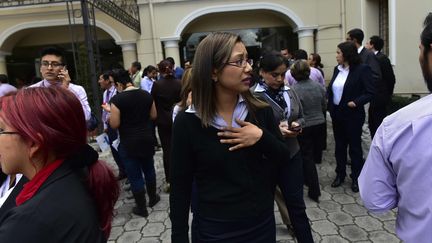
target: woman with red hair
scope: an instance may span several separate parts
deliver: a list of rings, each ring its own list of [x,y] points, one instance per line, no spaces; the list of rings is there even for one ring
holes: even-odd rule
[[[114,205],[118,197],[119,191],[115,176],[106,163],[98,160],[98,153],[87,144],[86,136],[87,130],[83,111],[80,103],[73,93],[61,88],[27,88],[0,98],[0,162],[2,170],[7,174],[21,173],[30,180],[17,197],[16,202],[17,206],[8,211],[0,220],[0,242],[92,242],[106,242],[110,232]]]

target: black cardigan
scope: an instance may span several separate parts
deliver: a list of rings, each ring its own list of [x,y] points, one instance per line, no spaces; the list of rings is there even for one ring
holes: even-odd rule
[[[83,243],[99,243],[107,241],[104,236],[99,224],[98,217],[95,204],[79,174],[73,171],[65,160],[47,179],[32,198],[20,205],[6,212],[0,220],[0,242],[29,243],[55,243],[59,242],[66,243],[78,242]]]
[[[256,124],[264,131],[260,140],[253,146],[230,152],[228,148],[234,145],[221,144],[217,134],[219,130],[211,126],[203,127],[200,120],[195,114],[182,112],[177,115],[173,129],[173,142],[171,170],[170,216],[172,224],[172,242],[188,242],[188,221],[192,182],[194,178],[197,186],[198,207],[197,211],[201,217],[232,220],[253,218],[264,215],[269,212],[273,213],[274,197],[274,191],[277,177],[276,166],[279,162],[285,162],[289,156],[288,148],[284,142],[274,118],[273,113],[270,106],[256,111],[255,116]],[[252,122],[249,114],[245,120]]]

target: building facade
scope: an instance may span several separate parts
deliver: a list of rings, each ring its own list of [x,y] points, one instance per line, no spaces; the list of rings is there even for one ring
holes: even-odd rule
[[[241,34],[247,44],[249,52],[257,54],[259,49],[279,49],[284,46],[293,49],[301,48],[309,53],[318,52],[322,58],[326,79],[330,78],[336,63],[335,58],[336,46],[346,38],[346,32],[353,28],[361,28],[365,33],[364,43],[373,35],[380,35],[386,40],[385,51],[392,61],[397,79],[395,92],[402,94],[418,93],[422,94],[427,93],[418,63],[418,55],[419,35],[424,17],[432,10],[432,6],[428,0],[410,1],[406,0],[231,0],[137,0],[141,29],[141,33],[137,32],[99,11],[95,12],[98,39],[121,57],[113,60],[119,59],[126,69],[132,62],[138,60],[144,65],[154,65],[164,58],[170,56],[174,58],[177,64],[181,64],[187,59],[192,59],[194,49],[201,38],[211,31],[233,31]],[[70,39],[69,22],[65,13],[65,3],[60,2],[49,4],[0,8],[0,73],[7,73],[15,65],[11,57],[27,54],[32,56],[30,47],[39,47],[44,45],[61,44],[67,45]],[[80,18],[76,15],[75,24],[80,25]],[[414,14],[407,15],[407,10]]]

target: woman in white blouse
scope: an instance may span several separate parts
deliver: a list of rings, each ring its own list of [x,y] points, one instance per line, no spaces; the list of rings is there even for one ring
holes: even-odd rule
[[[367,65],[361,64],[361,60],[356,47],[353,42],[343,42],[338,45],[336,59],[338,63],[334,70],[334,73],[328,88],[328,109],[331,115],[335,142],[335,155],[337,164],[336,171],[336,177],[331,186],[336,187],[340,186],[344,181],[346,176],[347,150],[348,148],[352,164],[351,168],[352,172],[351,175],[352,181],[351,188],[353,192],[358,192],[358,186],[357,179],[364,163],[361,145],[361,139],[362,129],[365,119],[364,105],[372,99],[374,92],[374,87],[371,68]]]

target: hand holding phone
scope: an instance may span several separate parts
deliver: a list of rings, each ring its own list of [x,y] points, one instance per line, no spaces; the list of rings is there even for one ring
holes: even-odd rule
[[[297,133],[301,132],[302,128],[300,124],[296,122],[292,122],[289,128],[289,130]]]
[[[59,80],[62,84],[64,87],[68,88],[69,84],[71,81],[71,79],[68,72],[66,65],[60,70],[60,71],[58,75]]]

